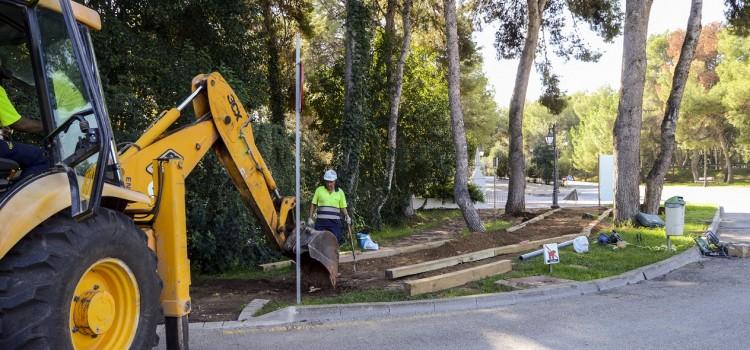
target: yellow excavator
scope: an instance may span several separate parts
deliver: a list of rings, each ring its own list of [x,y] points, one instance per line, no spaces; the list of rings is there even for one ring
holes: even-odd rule
[[[0,159],[0,349],[149,349],[157,344],[156,324],[164,322],[167,349],[188,349],[188,316],[191,310],[190,287],[190,264],[187,252],[185,179],[207,153],[212,150],[226,169],[240,195],[256,217],[271,246],[292,257],[296,241],[293,197],[282,197],[253,137],[252,121],[236,95],[219,73],[197,75],[192,82],[192,94],[175,108],[164,111],[139,139],[118,150],[113,137],[89,32],[101,29],[101,19],[95,11],[69,0],[0,0],[0,72],[15,83],[23,84],[35,92],[45,135],[43,142],[51,162],[48,172],[19,178],[24,171],[10,159]],[[330,232],[303,229],[299,238],[304,274],[319,283],[321,278],[335,286],[338,266],[338,243]],[[180,127],[173,126],[190,105],[196,118]]]

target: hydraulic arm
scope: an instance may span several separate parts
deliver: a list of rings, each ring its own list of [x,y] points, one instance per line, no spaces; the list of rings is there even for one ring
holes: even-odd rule
[[[181,334],[186,324],[186,316],[190,311],[189,285],[190,273],[187,249],[185,197],[185,179],[210,149],[214,152],[227,171],[244,202],[254,213],[270,244],[287,255],[293,256],[294,230],[293,209],[296,204],[294,198],[280,196],[276,183],[254,141],[251,120],[236,95],[219,73],[198,75],[192,82],[193,94],[179,106],[163,113],[138,140],[122,151],[119,157],[125,186],[130,189],[151,195],[152,205],[133,203],[126,210],[148,234],[150,245],[157,253],[159,274],[164,283],[161,299],[167,322],[167,329]],[[327,278],[334,286],[338,267],[338,245],[332,233],[303,229],[301,240],[303,259],[302,267],[310,274],[325,272]],[[168,131],[191,101],[197,120],[186,126]],[[179,339],[183,337],[168,337],[168,339]]]

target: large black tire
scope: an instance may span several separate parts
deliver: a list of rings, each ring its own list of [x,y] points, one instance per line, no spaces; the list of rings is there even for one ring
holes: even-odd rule
[[[140,295],[140,314],[136,333],[130,349],[144,349],[153,347],[157,343],[156,327],[162,316],[159,298],[161,290],[161,282],[156,271],[156,257],[148,247],[145,234],[135,226],[131,219],[121,213],[106,209],[98,209],[93,217],[80,222],[61,214],[52,217],[29,233],[0,261],[0,349],[73,349],[69,324],[70,308],[76,284],[87,269],[101,259],[110,258],[118,259],[125,263],[135,277]]]

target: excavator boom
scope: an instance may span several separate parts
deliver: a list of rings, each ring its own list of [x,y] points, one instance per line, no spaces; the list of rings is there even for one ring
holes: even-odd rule
[[[226,170],[245,203],[255,215],[262,230],[273,247],[289,257],[294,256],[294,230],[293,209],[296,204],[294,197],[281,197],[277,185],[254,140],[251,120],[235,93],[219,72],[198,76],[192,81],[193,94],[179,106],[163,113],[138,140],[119,153],[125,187],[152,196],[152,204],[131,203],[126,210],[146,232],[152,235],[151,240],[159,258],[159,272],[165,284],[161,299],[166,317],[183,317],[189,313],[189,262],[187,258],[185,217],[184,180],[209,150],[213,151]],[[320,283],[321,275],[334,286],[338,270],[338,244],[335,237],[329,232],[303,228],[301,240],[302,266],[311,280]],[[188,125],[168,131],[191,101],[197,120]]]

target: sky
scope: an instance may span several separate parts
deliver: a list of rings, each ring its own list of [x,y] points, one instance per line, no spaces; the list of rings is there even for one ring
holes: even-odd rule
[[[622,35],[609,44],[589,31],[583,34],[588,43],[602,51],[603,55],[597,63],[572,61],[567,62],[552,56],[553,69],[560,77],[560,88],[569,94],[580,91],[590,92],[607,85],[615,89],[619,89],[622,54]],[[494,91],[498,106],[508,108],[513,89],[518,60],[498,60],[493,44],[496,25],[484,25],[482,32],[474,32],[474,39],[480,47],[484,62],[483,69]],[[648,30],[649,35],[686,28],[690,7],[690,0],[654,0],[651,11]],[[724,6],[722,0],[708,0],[703,2],[702,24],[718,21],[724,21]],[[543,91],[539,76],[532,67],[527,94],[527,101],[535,101]],[[624,0],[622,4],[624,13]]]

